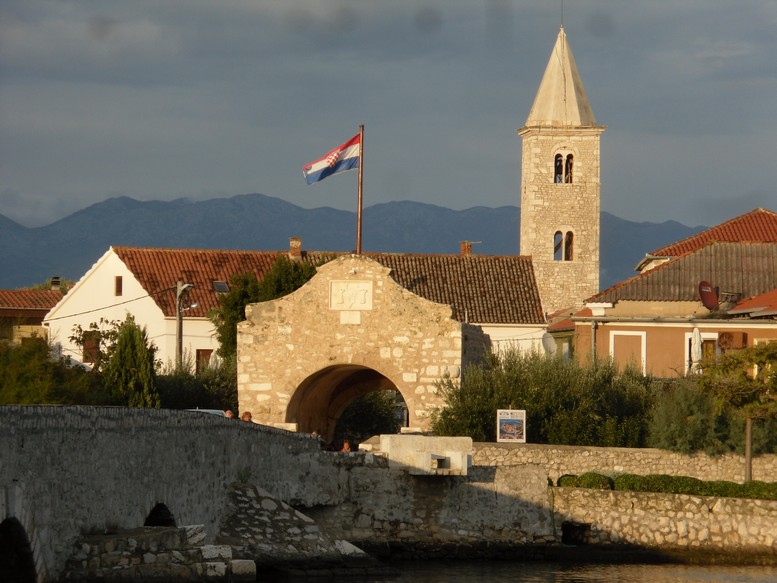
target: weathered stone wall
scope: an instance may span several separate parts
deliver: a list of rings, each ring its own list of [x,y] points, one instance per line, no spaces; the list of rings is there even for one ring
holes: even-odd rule
[[[509,465],[536,464],[545,468],[550,478],[555,482],[559,476],[566,474],[580,474],[591,471],[605,473],[663,474],[689,476],[704,480],[725,480],[739,482],[744,482],[744,461],[742,456],[730,454],[712,457],[702,453],[687,455],[651,448],[637,449],[547,445],[534,444],[476,443],[473,458],[475,465]],[[777,455],[764,455],[753,458],[753,479],[770,482],[777,481]]]
[[[317,439],[259,425],[196,412],[94,407],[0,406],[0,516],[18,519],[29,538],[40,579],[61,572],[77,538],[86,533],[140,527],[156,503],[164,503],[180,525],[202,524],[212,541],[228,504],[227,485],[244,478],[284,501],[305,504],[335,504],[345,496],[337,469],[327,456],[320,455],[320,445]],[[310,476],[316,476],[314,486],[310,482]]]
[[[399,544],[420,550],[445,545],[482,548],[487,545],[543,544],[554,540],[553,525],[548,496],[547,477],[543,468],[536,466],[470,468],[469,475],[460,477],[412,476],[402,471],[378,467],[364,467],[356,465],[349,471],[349,498],[337,506],[308,508],[304,511],[326,530],[336,533],[357,545],[370,549]],[[366,454],[351,454],[340,458],[345,464]]]
[[[410,426],[426,430],[430,412],[442,405],[435,383],[446,375],[458,380],[462,365],[462,325],[451,318],[451,307],[428,301],[399,286],[390,276],[390,270],[366,256],[351,255],[340,257],[318,268],[317,275],[296,291],[280,299],[249,305],[246,309],[246,320],[238,325],[238,393],[240,410],[251,411],[256,421],[273,425],[291,424],[295,429],[332,435],[334,422],[353,396],[360,394],[358,375],[373,371],[381,375],[371,383],[373,389],[384,377],[389,383],[382,388],[397,388],[407,405]]]
[[[553,505],[559,533],[564,530],[564,522],[575,523],[574,543],[579,544],[605,544],[634,545],[645,548],[706,550],[721,553],[772,555],[777,553],[777,501],[754,500],[631,492],[607,491],[571,488],[553,488]]]
[[[253,560],[232,559],[232,549],[227,545],[204,545],[205,533],[202,525],[176,528],[139,528],[127,532],[91,535],[81,538],[76,545],[77,549],[68,562],[63,579],[67,581],[129,581],[139,579],[194,581],[228,579],[232,581],[256,581],[256,568]]]

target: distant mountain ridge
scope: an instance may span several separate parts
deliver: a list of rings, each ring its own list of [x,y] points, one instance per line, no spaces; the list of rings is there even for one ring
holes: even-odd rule
[[[208,200],[139,201],[128,197],[112,198],[95,204],[44,227],[27,228],[0,214],[0,290],[40,284],[53,275],[78,280],[110,246],[127,246],[226,249],[282,250],[288,248],[290,237],[302,237],[303,249],[325,251],[348,251],[355,248],[356,213],[326,207],[304,209],[280,199],[260,194],[247,194]],[[487,255],[507,255],[519,253],[520,208],[512,206],[493,208],[479,206],[460,211],[423,203],[402,201],[379,204],[364,209],[362,251],[429,254],[454,254],[459,252],[459,241],[474,241],[473,253]],[[633,268],[647,252],[699,232],[705,227],[688,227],[673,221],[655,223],[626,221],[608,213],[602,213],[601,264],[601,289],[634,275]]]

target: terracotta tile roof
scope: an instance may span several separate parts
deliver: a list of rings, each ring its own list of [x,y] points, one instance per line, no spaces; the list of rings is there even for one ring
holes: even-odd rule
[[[531,259],[527,256],[431,255],[365,253],[365,255],[392,269],[392,277],[402,286],[416,294],[432,301],[453,306],[453,319],[475,323],[512,323],[543,324],[544,318],[541,303],[534,276]]]
[[[409,290],[427,299],[453,306],[453,318],[476,323],[515,323],[540,324],[544,322],[541,305],[530,258],[521,256],[425,255],[364,253],[369,257],[391,269],[394,279]],[[175,283],[179,280],[195,285],[189,294],[189,300],[199,306],[186,312],[187,317],[205,317],[209,311],[218,306],[218,296],[213,287],[213,281],[229,281],[232,276],[251,272],[262,278],[279,256],[288,255],[288,251],[243,251],[112,247],[115,252],[168,317],[175,316]],[[344,253],[302,251],[303,260],[317,263]]]
[[[39,310],[45,313],[52,309],[62,298],[65,295],[60,291],[26,289],[28,290],[0,290],[0,309],[5,310]]]
[[[746,315],[750,317],[777,317],[777,287],[765,293],[745,299],[737,303],[733,308],[727,312],[731,315]]]
[[[777,212],[762,208],[758,208],[682,240],[653,251],[649,255],[660,257],[676,257],[685,253],[696,251],[713,242],[724,242],[777,243]]]
[[[698,301],[698,283],[706,280],[721,291],[739,294],[744,297],[763,293],[777,287],[777,243],[727,243],[712,243],[698,250],[673,259],[647,272],[640,274],[613,286],[586,300],[586,302],[616,302],[622,300],[653,301]]]
[[[217,307],[219,294],[214,290],[214,282],[219,281],[228,282],[232,276],[250,273],[255,273],[259,279],[268,271],[279,256],[284,255],[288,256],[288,252],[272,251],[248,251],[122,247],[111,247],[115,253],[135,276],[146,291],[153,296],[157,304],[166,316],[175,317],[175,294],[176,282],[180,280],[195,286],[188,294],[188,300],[199,306],[186,311],[186,317],[207,317],[208,312]],[[315,262],[323,254],[305,253],[306,260]]]

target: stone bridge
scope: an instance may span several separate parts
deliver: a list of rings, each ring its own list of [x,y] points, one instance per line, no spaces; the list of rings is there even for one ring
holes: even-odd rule
[[[342,497],[334,456],[322,456],[316,438],[251,423],[246,423],[200,412],[94,407],[0,406],[0,509],[6,533],[23,532],[28,542],[38,581],[55,580],[61,575],[79,537],[86,534],[110,532],[143,526],[152,510],[160,503],[170,511],[177,525],[204,525],[206,542],[212,542],[231,504],[228,485],[241,482],[253,484],[280,500],[303,506],[334,503]]]

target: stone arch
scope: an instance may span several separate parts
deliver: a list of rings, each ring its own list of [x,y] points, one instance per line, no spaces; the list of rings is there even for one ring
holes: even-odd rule
[[[401,384],[396,383],[379,371],[367,366],[355,364],[342,364],[329,366],[315,372],[302,381],[292,395],[286,410],[286,423],[295,423],[299,431],[308,433],[317,432],[327,441],[331,440],[338,420],[342,413],[353,400],[374,391],[383,390],[396,390],[407,404],[407,397],[403,394]]]
[[[31,544],[26,532],[19,520],[14,517],[9,517],[0,522],[0,578],[4,581],[11,581],[21,583],[33,583],[37,581],[37,577],[33,552]]]
[[[330,435],[337,417],[353,399],[375,387],[385,386],[399,391],[407,408],[408,426],[419,431],[429,430],[431,412],[443,404],[434,384],[444,377],[459,378],[463,356],[462,323],[452,318],[450,306],[433,302],[411,292],[392,279],[390,269],[364,255],[341,256],[319,267],[315,276],[298,290],[282,298],[246,306],[246,320],[238,324],[238,394],[240,409],[253,411],[254,421],[295,431],[314,432]],[[326,413],[313,415],[316,405]],[[321,383],[322,390],[312,390]]]

